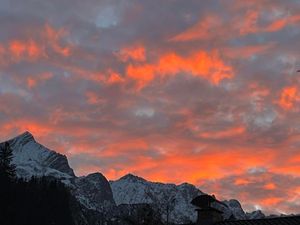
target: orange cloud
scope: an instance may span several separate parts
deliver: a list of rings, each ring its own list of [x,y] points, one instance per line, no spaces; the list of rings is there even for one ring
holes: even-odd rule
[[[263,54],[267,52],[277,45],[274,43],[266,43],[268,44],[251,45],[247,46],[237,47],[224,48],[224,50],[223,51],[226,56],[233,59],[247,59],[253,56]]]
[[[258,8],[252,6],[245,12],[247,13],[235,16],[228,20],[223,19],[217,15],[211,14],[207,15],[202,18],[195,24],[168,40],[178,42],[183,42],[201,40],[211,41],[214,40],[218,41],[223,40],[234,37],[237,33],[241,36],[245,36],[251,34],[277,32],[283,29],[288,26],[293,25],[293,26],[297,25],[300,20],[300,16],[296,15],[285,16],[281,18],[276,18],[270,21],[265,25],[260,24],[261,22],[261,18],[264,12],[260,12]]]
[[[292,15],[290,16],[278,19],[274,21],[266,27],[263,31],[268,32],[276,32],[281,30],[287,26],[292,25],[297,25],[300,20],[300,16],[298,15]]]
[[[236,185],[246,185],[251,183],[252,182],[246,179],[241,178],[237,178],[234,183]]]
[[[59,29],[57,30],[48,24],[47,23],[44,29],[45,29],[45,37],[48,42],[54,51],[59,54],[66,57],[70,56],[71,52],[71,45],[67,45],[63,46],[61,43],[61,40],[66,36],[67,32],[65,29]]]
[[[219,152],[215,151],[205,152],[201,154],[197,155],[181,154],[175,155],[174,153],[169,155],[165,155],[159,162],[155,162],[155,164],[149,172],[144,171],[141,169],[136,171],[146,177],[151,177],[151,179],[157,180],[157,178],[151,173],[160,170],[161,177],[165,177],[164,182],[180,182],[183,176],[185,181],[187,181],[196,184],[204,180],[211,179],[219,179],[228,175],[229,173],[238,174],[245,170],[245,169],[250,168],[256,165],[262,165],[261,159],[257,156],[253,156],[252,153],[243,151],[223,151]],[[267,162],[272,158],[272,154],[265,158]],[[176,168],[181,168],[181,170],[176,170]],[[247,161],[244,159],[247,158]]]
[[[150,65],[136,66],[131,65],[127,66],[126,73],[128,77],[136,81],[137,81],[137,88],[140,89],[141,89],[154,79],[154,74],[155,70],[154,66]]]
[[[26,51],[26,44],[16,40],[15,41],[11,41],[9,45],[9,47],[11,54],[13,57],[20,58]]]
[[[276,189],[276,185],[273,183],[268,183],[264,185],[263,188],[267,190],[275,190]]]
[[[259,12],[257,11],[249,10],[244,17],[244,18],[238,21],[238,25],[237,26],[239,30],[240,35],[246,35],[250,33],[256,33],[258,30],[257,25],[259,17]]]
[[[203,138],[214,139],[231,138],[231,137],[240,135],[244,134],[246,130],[245,127],[237,126],[239,127],[235,127],[224,130],[211,132],[204,132],[199,134],[200,137]]]
[[[300,18],[298,15],[286,16],[281,18],[275,19],[265,26],[260,26],[256,23],[258,23],[258,13],[256,12],[252,12],[249,14],[252,15],[252,19],[250,15],[250,19],[252,21],[251,26],[251,28],[247,28],[247,26],[246,26],[246,30],[242,30],[245,29],[244,26],[241,31],[242,31],[241,34],[244,35],[254,33],[264,33],[277,32],[281,30],[290,25],[296,25],[300,19]]]
[[[53,74],[49,72],[44,72],[46,73],[42,73],[34,76],[28,76],[27,79],[27,85],[29,89],[30,87],[30,89],[35,87],[38,83],[46,81],[52,78],[53,76]]]
[[[43,47],[39,46],[37,43],[32,40],[28,40],[30,41],[27,44],[27,53],[30,58],[35,59],[36,59],[43,56],[45,54],[44,51]]]
[[[274,197],[267,197],[269,198],[262,199],[261,202],[262,205],[269,207],[273,205],[277,205],[279,203],[283,200],[282,198]]]
[[[38,35],[35,39],[30,37],[22,39],[14,39],[7,42],[9,43],[0,43],[0,63],[3,65],[11,64],[17,62],[24,61],[28,61],[30,62],[42,59],[49,58],[52,52],[64,57],[70,56],[73,47],[68,43],[66,44],[62,44],[64,38],[66,34],[65,30],[61,29],[57,30],[49,25],[45,25],[45,27],[36,31]]]
[[[140,151],[147,150],[149,147],[149,145],[146,140],[139,138],[135,138],[133,139],[125,140],[121,143],[112,143],[109,145],[107,147],[104,152],[104,155],[101,156],[113,156],[116,154],[121,154],[122,152],[127,153],[129,153],[126,151],[132,151],[134,152],[135,150]]]
[[[288,86],[290,87],[286,87],[282,90],[279,102],[278,103],[283,109],[288,110],[292,109],[297,101],[299,101],[298,90],[296,86]]]
[[[5,133],[11,133],[11,131],[13,131],[18,130],[16,131],[20,134],[25,131],[29,131],[30,132],[38,137],[50,135],[48,134],[54,129],[50,127],[47,124],[41,123],[34,121],[23,120],[19,119],[20,120],[16,120],[14,123],[10,123],[2,124],[1,129],[5,131]]]
[[[94,105],[97,104],[101,104],[105,103],[105,100],[97,95],[96,93],[92,92],[88,92],[85,94],[87,98],[87,102],[90,104]]]
[[[190,28],[183,32],[170,39],[170,41],[176,41],[180,42],[198,40],[206,40],[219,36],[217,35],[224,31],[224,29],[222,29],[222,22],[220,18],[216,16],[212,15],[208,15],[210,16],[207,16],[203,19]]]
[[[39,44],[35,41],[31,40],[26,41],[18,40],[13,40],[9,42],[8,47],[9,45],[7,53],[9,54],[14,61],[24,60],[33,61],[38,59],[39,58],[44,56],[45,55],[44,51],[44,47]]]
[[[229,79],[234,77],[233,68],[227,65],[222,60],[219,55],[216,51],[209,53],[202,51],[193,54],[188,57],[183,57],[174,53],[168,53],[161,56],[157,62],[153,64],[135,65],[130,64],[127,68],[127,76],[132,79],[137,81],[138,87],[139,89],[142,88],[150,82],[156,77],[161,77],[173,76],[181,72],[189,74],[209,80],[212,84],[217,85],[224,79]]]
[[[34,78],[29,77],[28,79],[27,77],[27,85],[30,89],[36,86],[37,82]]]
[[[295,164],[281,163],[283,164],[277,167],[273,167],[269,170],[275,173],[287,174],[291,175],[298,176],[300,172],[300,166],[297,162],[297,164],[293,163]]]
[[[109,179],[116,179],[130,172],[144,177],[153,181],[172,182],[179,183],[185,181],[196,184],[213,179],[221,179],[229,175],[236,174],[240,174],[244,176],[244,172],[251,168],[263,166],[272,164],[274,157],[272,150],[260,150],[259,155],[255,154],[249,148],[249,151],[236,149],[219,151],[210,149],[211,151],[204,152],[199,154],[191,154],[182,151],[181,147],[177,151],[183,153],[166,153],[155,159],[147,155],[147,150],[151,149],[151,145],[147,139],[131,139],[113,143],[106,145],[100,144],[104,148],[100,151],[92,151],[90,152],[93,157],[98,157],[103,160],[108,158],[112,161],[117,162],[122,155],[132,156],[132,160],[119,163],[112,171],[111,168],[102,168]],[[237,178],[233,183],[238,186],[245,186],[259,182],[269,181],[268,176],[253,177],[249,177]],[[88,142],[87,145],[79,145],[80,151],[74,149],[71,153],[87,152],[95,147]],[[270,182],[261,187],[266,190],[276,190],[276,184]],[[87,171],[81,170],[81,174],[87,173]],[[264,156],[264,161],[260,160]],[[223,192],[220,190],[219,195]],[[75,148],[79,148],[76,144]],[[144,153],[145,155],[139,155]]]
[[[120,50],[121,51],[117,53],[118,58],[122,61],[125,62],[131,59],[131,60],[135,61],[139,61],[141,62],[146,60],[146,51],[145,47],[141,45],[137,45],[137,46],[126,47]]]
[[[113,71],[109,71],[109,76],[107,80],[107,83],[110,84],[114,84],[124,82],[124,80],[121,75]]]

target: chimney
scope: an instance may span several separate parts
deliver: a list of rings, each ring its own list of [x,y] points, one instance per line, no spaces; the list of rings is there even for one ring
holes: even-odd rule
[[[215,203],[216,202],[225,205],[225,204],[217,200],[214,196],[206,195],[200,195],[192,200],[192,204],[198,208],[196,210],[198,215],[196,225],[213,225],[218,222],[223,221],[223,217],[222,214],[223,212],[215,208],[211,207],[211,203]]]

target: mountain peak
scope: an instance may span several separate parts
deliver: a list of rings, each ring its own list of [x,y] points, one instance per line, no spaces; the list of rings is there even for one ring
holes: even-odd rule
[[[130,173],[127,174],[119,179],[120,180],[136,181],[141,181],[145,182],[146,180],[144,178],[134,175]]]
[[[167,206],[172,199],[176,199],[169,214],[170,222],[177,224],[185,224],[195,220],[196,215],[193,207],[191,206],[190,201],[194,198],[203,193],[194,186],[185,184],[181,185],[181,186],[173,184],[168,183],[168,184],[157,182],[148,181],[140,177],[136,176],[132,174],[127,174],[118,180],[111,182],[111,185],[115,201],[117,205],[128,204],[151,204],[154,209],[157,210],[163,207]],[[167,214],[163,209],[162,216],[164,221],[168,220],[167,219]]]
[[[75,174],[69,165],[66,156],[49,149],[46,147],[38,143],[30,132],[27,131],[7,141],[9,142],[14,154],[13,162],[17,167],[17,172],[18,176],[22,177],[41,176],[46,176],[70,178],[74,178]],[[4,145],[1,142],[0,145]]]
[[[97,172],[89,174],[85,177],[91,179],[99,179],[97,180],[101,179],[99,180],[103,179],[101,180],[105,179],[106,181],[106,177],[101,173]]]
[[[26,131],[21,134],[11,139],[12,140],[29,142],[30,141],[35,141],[34,136],[28,131]]]
[[[26,144],[30,142],[34,142],[34,143],[36,142],[33,135],[28,131],[25,131],[25,132],[7,141],[11,144],[11,146],[17,145],[21,146],[25,146]]]

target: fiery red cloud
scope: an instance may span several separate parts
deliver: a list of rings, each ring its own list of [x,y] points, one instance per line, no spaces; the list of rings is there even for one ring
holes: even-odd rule
[[[173,182],[191,182],[204,191],[217,194],[220,198],[236,198],[241,200],[247,210],[260,208],[270,213],[296,213],[299,208],[300,196],[300,171],[299,76],[296,72],[300,65],[299,13],[300,5],[297,1],[285,0],[242,1],[238,0],[189,1],[183,4],[180,0],[163,2],[155,0],[137,1],[90,1],[74,4],[67,0],[53,1],[53,8],[44,3],[14,1],[10,4],[0,3],[0,23],[2,31],[0,35],[0,113],[1,141],[27,130],[32,132],[41,143],[67,155],[77,174],[84,174],[98,170],[102,172],[110,179],[115,179],[130,172],[154,181]]]

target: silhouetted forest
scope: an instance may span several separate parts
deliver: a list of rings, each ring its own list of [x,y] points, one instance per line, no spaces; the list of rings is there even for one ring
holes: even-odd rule
[[[13,159],[12,150],[7,142],[0,150],[0,224],[3,225],[73,225],[74,223],[71,212],[70,205],[70,201],[71,195],[65,186],[60,182],[56,180],[44,177],[40,178],[32,178],[28,181],[16,178],[15,166],[11,163],[12,157]]]

